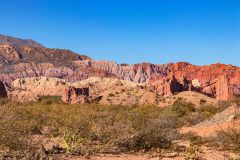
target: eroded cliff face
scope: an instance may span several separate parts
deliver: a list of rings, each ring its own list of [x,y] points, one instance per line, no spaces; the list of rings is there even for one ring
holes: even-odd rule
[[[230,83],[230,79],[226,76],[221,76],[202,85],[200,81],[196,79],[192,80],[188,80],[183,77],[179,80],[173,75],[172,76],[156,81],[151,84],[154,86],[155,90],[159,95],[164,96],[169,96],[185,91],[193,91],[197,92],[202,93],[218,100],[230,100],[235,95],[233,91],[233,87]]]
[[[9,99],[16,101],[23,102],[32,102],[37,101],[40,97],[45,96],[54,96],[61,97],[61,98],[64,102],[73,104],[76,103],[86,103],[88,102],[89,92],[88,88],[77,88],[72,86],[68,83],[61,79],[56,78],[42,77],[35,77],[33,78],[22,78],[14,80],[11,85],[11,89],[8,94]],[[0,84],[0,92],[1,90],[1,82]]]
[[[87,78],[91,76],[98,76],[109,77],[113,75],[97,68],[88,67],[84,66],[80,67],[76,64],[79,60],[80,61],[90,60],[90,58],[86,56],[77,54],[72,52],[68,50],[52,49],[44,48],[40,48],[25,46],[20,46],[20,47],[5,45],[0,45],[0,80],[6,83],[10,84],[14,80],[19,78],[30,77],[37,77],[41,76],[48,77],[53,77],[65,79],[68,81],[78,81]]]
[[[188,80],[196,80],[200,83],[201,87],[200,88],[201,92],[210,96],[217,98],[217,99],[226,100],[230,99],[232,96],[236,96],[240,95],[240,68],[235,66],[222,64],[214,64],[207,66],[197,66],[187,63],[177,63],[173,65],[173,72],[176,78],[177,79],[178,79],[183,76]]]
[[[163,77],[167,76],[171,71],[171,63],[162,65],[156,65],[148,63],[137,64],[133,65],[129,65],[125,64],[126,65],[120,65],[112,61],[91,60],[90,60],[87,60],[83,61],[78,61],[74,63],[81,67],[83,66],[88,68],[97,69],[113,75],[121,79],[126,80],[132,81],[138,83],[148,83],[150,79],[156,76]]]
[[[152,85],[154,86],[155,90],[159,95],[164,96],[170,96],[178,93],[184,91],[191,91],[192,89],[191,84],[183,77],[179,80],[176,79],[174,75],[171,75],[171,76],[158,80],[151,84]]]
[[[14,41],[10,43],[0,44],[0,81],[10,85],[15,79],[29,77],[52,77],[64,79],[68,82],[75,82],[92,77],[113,77],[138,83],[145,83],[152,84],[156,90],[161,95],[170,95],[179,92],[188,90],[191,91],[197,91],[218,99],[228,99],[234,95],[240,95],[240,68],[232,65],[216,64],[205,66],[197,66],[185,62],[164,64],[162,65],[158,65],[147,63],[142,63],[133,65],[123,64],[118,64],[112,61],[94,60],[84,55],[77,54],[69,50],[55,49],[51,49],[36,45],[31,46],[29,42],[24,47],[25,41],[21,41],[21,43],[13,45]]]
[[[219,100],[231,100],[229,99],[233,98],[233,90],[231,84],[230,86],[230,81],[228,77],[226,76],[222,76],[218,78],[210,82],[210,83],[203,87],[202,92],[203,93],[212,96],[213,94],[214,98],[215,98]]]

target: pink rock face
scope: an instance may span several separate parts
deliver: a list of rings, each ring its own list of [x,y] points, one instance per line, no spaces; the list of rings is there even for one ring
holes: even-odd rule
[[[202,92],[208,95],[210,95],[219,100],[230,100],[233,96],[233,91],[230,85],[230,82],[228,77],[226,76],[222,76],[214,80],[208,85],[204,87],[203,86],[203,90]]]
[[[157,93],[162,96],[168,96],[184,91],[194,91],[202,93],[211,97],[215,98],[219,100],[230,100],[234,95],[233,88],[231,87],[229,78],[226,76],[222,76],[214,80],[202,87],[199,87],[197,88],[192,85],[191,82],[183,78],[180,80],[178,80],[173,76],[169,78],[165,78],[161,80],[157,81],[151,84],[154,86]]]
[[[67,103],[74,104],[78,103],[83,104],[88,102],[89,100],[88,101],[89,93],[89,88],[80,88],[70,87],[66,89],[65,90],[65,91],[63,95],[62,96],[62,100]]]
[[[11,86],[12,86],[9,96],[10,99],[22,102],[32,102],[37,101],[40,97],[45,96],[54,96],[61,97],[64,102],[73,104],[76,103],[86,103],[88,102],[89,92],[89,88],[76,88],[67,83],[63,80],[56,78],[40,77],[36,77],[34,78],[26,78],[18,79],[12,82]],[[1,88],[1,84],[0,82],[0,86]]]
[[[12,46],[6,45],[0,45],[0,49],[1,57],[2,57],[0,62],[3,63],[9,64],[12,63],[16,62],[20,59],[20,55]]]
[[[121,65],[111,61],[93,60],[89,57],[72,52],[68,50],[56,49],[52,49],[41,47],[31,46],[29,42],[21,41],[17,40],[18,44],[27,44],[26,46],[20,45],[13,45],[10,43],[7,45],[0,45],[0,81],[9,84],[16,79],[28,77],[54,77],[63,79],[69,82],[74,82],[89,78],[90,77],[114,77],[139,83],[145,83],[154,84],[157,92],[161,95],[169,95],[188,90],[201,92],[212,97],[219,99],[228,99],[232,96],[240,95],[240,68],[232,65],[216,64],[205,66],[197,66],[184,62],[164,64],[162,65],[157,65],[149,63],[144,63],[132,65],[125,64]],[[196,79],[204,88],[199,88],[193,87],[191,82]],[[228,76],[227,80],[221,76]]]
[[[120,65],[112,61],[92,60],[89,60],[85,61],[79,61],[75,62],[78,66],[80,68],[88,68],[91,70],[93,69],[101,71],[109,74],[124,80],[127,80],[132,81],[138,83],[142,83],[149,82],[150,78],[157,76],[162,77],[167,76],[169,72],[170,74],[171,64],[161,65],[157,65],[146,63],[131,65]]]
[[[157,81],[154,84],[153,82],[153,86],[155,86],[155,89],[158,94],[162,96],[169,96],[175,94],[175,93],[183,91],[184,89],[183,90],[183,85],[178,82],[175,78],[174,76],[170,76],[172,77],[165,78],[161,80]]]

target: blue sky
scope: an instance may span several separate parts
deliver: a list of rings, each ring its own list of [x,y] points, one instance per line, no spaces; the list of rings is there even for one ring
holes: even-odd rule
[[[35,40],[50,48],[62,48],[69,49],[82,54],[85,54],[95,59],[113,60],[119,63],[131,63],[150,62],[160,64],[169,62],[186,61],[199,65],[214,63],[218,62],[232,64],[240,66],[240,0],[0,0],[0,33],[22,38],[30,38]]]

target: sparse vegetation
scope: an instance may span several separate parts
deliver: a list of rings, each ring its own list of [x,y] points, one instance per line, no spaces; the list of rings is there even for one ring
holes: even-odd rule
[[[57,97],[42,97],[40,101],[35,103],[17,104],[17,108],[15,102],[11,102],[5,103],[1,106],[0,111],[1,116],[0,121],[0,140],[1,148],[7,148],[11,150],[26,150],[26,146],[31,147],[28,143],[33,135],[42,135],[42,131],[45,126],[50,126],[54,129],[49,132],[47,136],[54,137],[61,137],[61,147],[67,154],[84,155],[89,155],[94,152],[110,152],[127,151],[150,150],[158,148],[171,148],[171,142],[177,135],[176,127],[171,124],[174,121],[165,121],[162,113],[163,113],[162,109],[152,106],[102,106],[97,104],[71,105],[62,103],[55,98]]]
[[[234,97],[232,101],[238,105],[240,105],[240,96],[235,96],[237,97]]]
[[[237,128],[228,128],[227,130],[223,130],[219,131],[216,141],[222,143],[220,144],[222,148],[222,149],[229,150],[231,150],[239,153],[240,151],[240,129],[239,127]]]
[[[197,146],[207,143],[205,139],[191,134],[185,135],[180,135],[178,131],[180,127],[192,125],[204,120],[218,111],[218,107],[206,105],[202,106],[197,110],[193,104],[180,99],[176,100],[172,106],[165,109],[148,105],[141,106],[137,105],[129,106],[104,106],[97,104],[83,104],[71,105],[63,103],[58,97],[41,97],[38,102],[21,104],[21,103],[1,101],[0,114],[0,149],[7,149],[10,153],[17,151],[32,154],[42,145],[32,140],[32,136],[37,135],[44,137],[60,138],[57,148],[62,150],[66,154],[71,155],[88,156],[94,153],[114,153],[134,151],[134,152],[143,151],[158,151],[162,149],[167,150],[171,150],[176,147],[173,141],[181,139],[191,141],[191,143]],[[232,138],[222,138],[224,144],[234,145],[235,150],[239,149],[237,132],[231,132]],[[43,135],[43,129],[47,126],[53,128]],[[46,153],[55,153],[53,148]]]
[[[180,100],[176,100],[172,106],[172,110],[180,117],[184,117],[183,116],[192,112],[195,112],[195,105],[189,102],[187,102],[183,100],[179,99]]]

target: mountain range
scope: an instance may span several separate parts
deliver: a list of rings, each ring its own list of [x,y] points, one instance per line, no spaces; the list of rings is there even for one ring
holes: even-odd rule
[[[156,93],[161,96],[167,96],[176,94],[185,91],[192,91],[202,93],[210,97],[222,100],[226,100],[230,99],[234,96],[240,95],[240,68],[236,66],[224,64],[215,64],[203,66],[199,66],[184,62],[161,64],[141,63],[132,65],[126,64],[118,64],[112,61],[102,60],[95,60],[87,56],[72,52],[73,51],[62,49],[53,49],[45,47],[39,43],[32,40],[25,40],[4,35],[0,35],[0,81],[4,83],[6,86],[10,86],[13,81],[20,78],[41,77],[50,77],[63,79],[67,82],[72,83],[93,77],[115,78],[128,81],[131,81],[138,84],[146,84]]]

